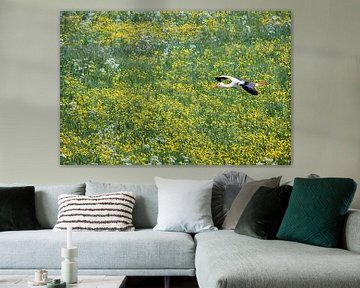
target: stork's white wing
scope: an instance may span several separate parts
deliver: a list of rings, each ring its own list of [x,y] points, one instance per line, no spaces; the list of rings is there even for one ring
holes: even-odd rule
[[[238,83],[238,82],[242,83],[245,81],[241,80],[240,80],[234,77],[226,75],[221,75],[214,78],[216,79],[216,80],[220,82],[223,80],[229,80],[234,83]]]

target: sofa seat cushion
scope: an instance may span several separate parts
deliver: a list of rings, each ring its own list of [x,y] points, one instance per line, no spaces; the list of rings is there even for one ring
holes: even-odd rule
[[[152,231],[152,229],[145,229],[131,232],[73,232],[73,244],[78,247],[78,255],[77,259],[79,270],[110,269],[124,270],[129,269],[135,270],[154,269],[194,269],[194,261],[195,245],[191,236],[185,233]],[[61,247],[66,247],[66,232],[60,232],[49,230],[32,230],[30,231],[2,232],[0,239],[0,269],[31,269],[35,270],[40,268],[53,269],[60,269],[62,259],[60,254],[61,252]]]
[[[236,288],[241,287],[261,288],[265,287],[284,288],[299,288],[310,287],[315,288],[319,287],[336,288],[357,287],[360,282],[360,254],[341,249],[319,247],[295,242],[276,240],[264,240],[238,234],[228,230],[221,230],[212,232],[202,233],[195,236],[195,241],[197,246],[195,264],[197,278],[200,288]]]

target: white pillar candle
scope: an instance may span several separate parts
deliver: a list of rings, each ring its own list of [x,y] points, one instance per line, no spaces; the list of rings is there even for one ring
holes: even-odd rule
[[[72,248],[72,226],[68,225],[70,226],[67,226],[67,247],[68,249]]]

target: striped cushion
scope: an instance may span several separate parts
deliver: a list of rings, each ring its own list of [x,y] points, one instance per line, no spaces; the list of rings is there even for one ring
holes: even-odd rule
[[[135,197],[133,192],[117,192],[98,195],[86,196],[70,195],[64,194],[59,196],[58,201],[59,210],[57,223],[54,228],[55,231],[64,230],[70,225],[74,231],[133,231],[134,227],[132,221],[132,213],[135,202]]]

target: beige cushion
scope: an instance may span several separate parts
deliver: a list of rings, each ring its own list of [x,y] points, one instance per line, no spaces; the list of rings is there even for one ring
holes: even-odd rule
[[[224,220],[222,227],[225,229],[234,230],[239,219],[245,208],[256,191],[262,186],[272,188],[278,187],[282,176],[277,177],[255,181],[252,181],[244,184],[234,200]]]

